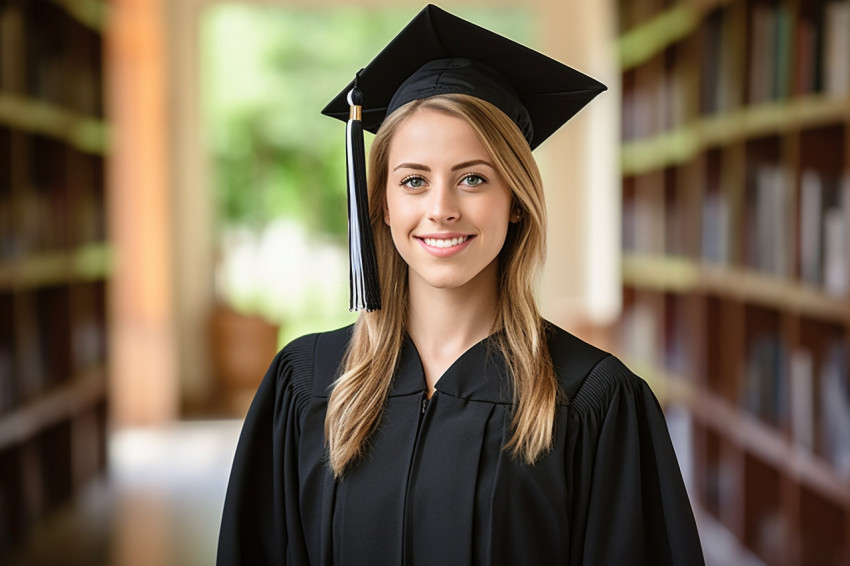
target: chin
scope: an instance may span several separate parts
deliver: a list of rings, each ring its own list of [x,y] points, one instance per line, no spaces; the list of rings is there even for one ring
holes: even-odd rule
[[[424,280],[431,288],[446,290],[455,289],[463,287],[469,283],[470,279],[466,278],[444,277],[435,277],[433,278],[424,278]]]
[[[470,288],[488,285],[488,281],[490,273],[486,268],[482,269],[458,269],[455,265],[453,268],[442,270],[435,270],[429,273],[425,273],[421,272],[417,273],[419,279],[431,288],[443,290],[453,290],[465,288]]]

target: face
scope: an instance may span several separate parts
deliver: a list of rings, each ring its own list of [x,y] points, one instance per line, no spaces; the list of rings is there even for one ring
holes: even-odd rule
[[[462,119],[432,110],[417,110],[400,125],[390,142],[385,207],[385,221],[389,227],[397,250],[408,265],[411,288],[421,283],[438,289],[454,289],[484,284],[494,285],[497,277],[497,257],[504,244],[510,220],[512,195],[494,166],[491,158],[472,128]]]

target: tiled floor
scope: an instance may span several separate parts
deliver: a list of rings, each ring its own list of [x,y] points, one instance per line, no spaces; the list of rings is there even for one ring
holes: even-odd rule
[[[23,550],[3,561],[10,566],[100,566],[189,566],[214,564],[218,529],[227,480],[241,424],[241,420],[184,422],[157,429],[130,429],[115,432],[110,439],[110,464],[108,476],[89,485],[77,498],[39,527]]]

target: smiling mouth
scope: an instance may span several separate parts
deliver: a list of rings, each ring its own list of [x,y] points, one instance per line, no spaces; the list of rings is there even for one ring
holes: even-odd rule
[[[422,241],[429,246],[440,248],[448,248],[457,246],[464,243],[472,237],[470,236],[461,236],[463,237],[447,238],[421,238]]]

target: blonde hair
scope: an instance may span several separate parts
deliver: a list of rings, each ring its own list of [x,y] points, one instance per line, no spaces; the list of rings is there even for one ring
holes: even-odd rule
[[[452,93],[414,101],[392,113],[383,123],[372,143],[369,160],[369,193],[370,215],[379,267],[382,310],[360,314],[343,363],[343,372],[336,382],[328,402],[325,427],[330,466],[338,478],[367,450],[368,441],[380,421],[404,340],[408,298],[408,268],[394,246],[389,228],[384,222],[383,202],[385,198],[390,142],[399,125],[415,112],[426,109],[442,112],[465,120],[478,135],[512,194],[513,207],[520,212],[521,221],[510,225],[505,244],[499,255],[499,290],[494,338],[508,365],[513,383],[512,435],[504,448],[531,465],[552,446],[556,408],[560,393],[547,345],[544,324],[536,305],[533,289],[545,257],[546,211],[540,174],[528,144],[517,127],[505,114],[489,103],[471,96]]]

